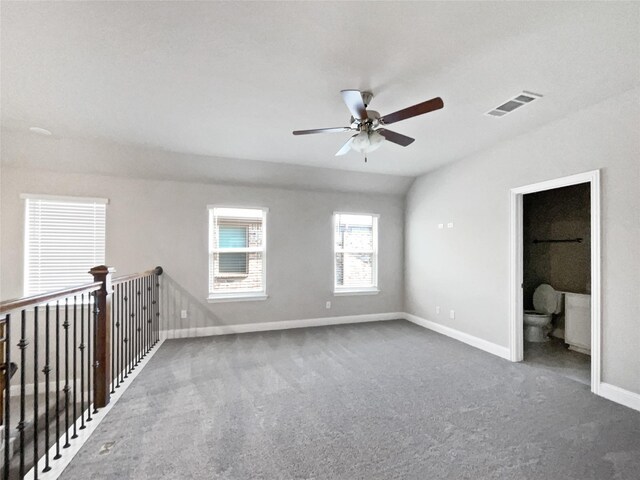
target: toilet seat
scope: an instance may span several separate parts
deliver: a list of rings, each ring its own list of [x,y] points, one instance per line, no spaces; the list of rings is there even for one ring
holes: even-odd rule
[[[558,313],[559,301],[558,302],[559,294],[554,288],[547,284],[540,284],[535,290],[533,296],[533,304],[535,312],[548,315]]]

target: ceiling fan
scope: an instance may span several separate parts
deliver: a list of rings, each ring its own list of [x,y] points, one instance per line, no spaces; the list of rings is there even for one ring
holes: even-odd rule
[[[379,148],[385,140],[405,147],[413,143],[415,139],[384,128],[387,125],[443,108],[444,104],[441,98],[437,97],[384,116],[375,111],[366,109],[373,97],[373,93],[356,90],[342,90],[341,93],[344,101],[351,114],[350,125],[346,127],[327,128],[306,130],[300,130],[292,131],[293,135],[303,135],[321,133],[335,133],[351,131],[359,132],[351,137],[336,154],[336,156],[344,155],[351,150],[366,154]]]

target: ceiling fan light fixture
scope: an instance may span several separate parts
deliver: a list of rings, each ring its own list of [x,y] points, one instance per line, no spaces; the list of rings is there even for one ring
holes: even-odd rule
[[[362,131],[354,137],[351,143],[351,148],[356,151],[362,153],[368,153],[377,150],[381,146],[385,139],[381,134],[375,131]]]

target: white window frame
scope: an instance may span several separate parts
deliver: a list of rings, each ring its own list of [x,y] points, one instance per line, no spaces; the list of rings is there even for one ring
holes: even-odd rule
[[[367,295],[375,295],[379,293],[378,282],[378,254],[379,214],[370,213],[354,212],[334,211],[332,224],[333,230],[332,238],[333,244],[333,278],[334,296]],[[350,250],[340,249],[336,248],[337,240],[336,236],[337,232],[337,223],[338,215],[351,215],[368,216],[372,217],[373,250]],[[351,287],[337,286],[336,279],[337,270],[336,266],[338,253],[372,253],[372,275],[373,285],[366,287]]]
[[[24,248],[23,255],[23,295],[30,296],[42,294],[52,290],[45,289],[45,291],[39,292],[30,291],[29,286],[31,279],[29,265],[30,256],[32,245],[29,225],[28,206],[28,201],[35,201],[39,200],[66,203],[99,204],[105,205],[105,232],[104,237],[105,257],[106,259],[106,245],[107,241],[106,224],[106,207],[109,203],[109,198],[68,196],[24,193],[19,196],[24,202],[24,221],[23,244]],[[93,300],[87,296],[84,303],[89,303]],[[90,283],[92,280],[89,276],[86,283]],[[99,265],[90,265],[88,269]],[[103,261],[98,263],[105,263],[104,258]],[[77,285],[68,285],[71,287]]]
[[[208,217],[208,283],[212,276],[211,268],[215,268],[210,257],[216,253],[226,252],[231,253],[244,253],[261,252],[263,265],[262,272],[262,291],[242,291],[222,293],[216,293],[212,291],[213,285],[209,282],[208,289],[209,292],[207,300],[210,303],[214,303],[240,301],[255,301],[266,300],[268,297],[266,289],[267,267],[267,220],[269,208],[267,207],[243,206],[233,205],[207,205]],[[213,246],[212,237],[213,222],[215,209],[222,209],[222,208],[237,209],[258,210],[262,211],[262,247],[256,247],[236,248],[232,249],[228,248],[221,250]]]

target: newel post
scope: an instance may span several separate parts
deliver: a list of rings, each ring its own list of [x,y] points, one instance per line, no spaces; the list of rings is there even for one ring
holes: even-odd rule
[[[95,340],[94,399],[94,404],[95,408],[101,408],[106,406],[110,400],[110,388],[111,374],[110,370],[111,362],[111,314],[112,288],[111,278],[114,268],[102,265],[93,268],[88,272],[94,276],[94,282],[101,282],[102,286],[96,292],[95,300],[97,309],[95,328]]]

